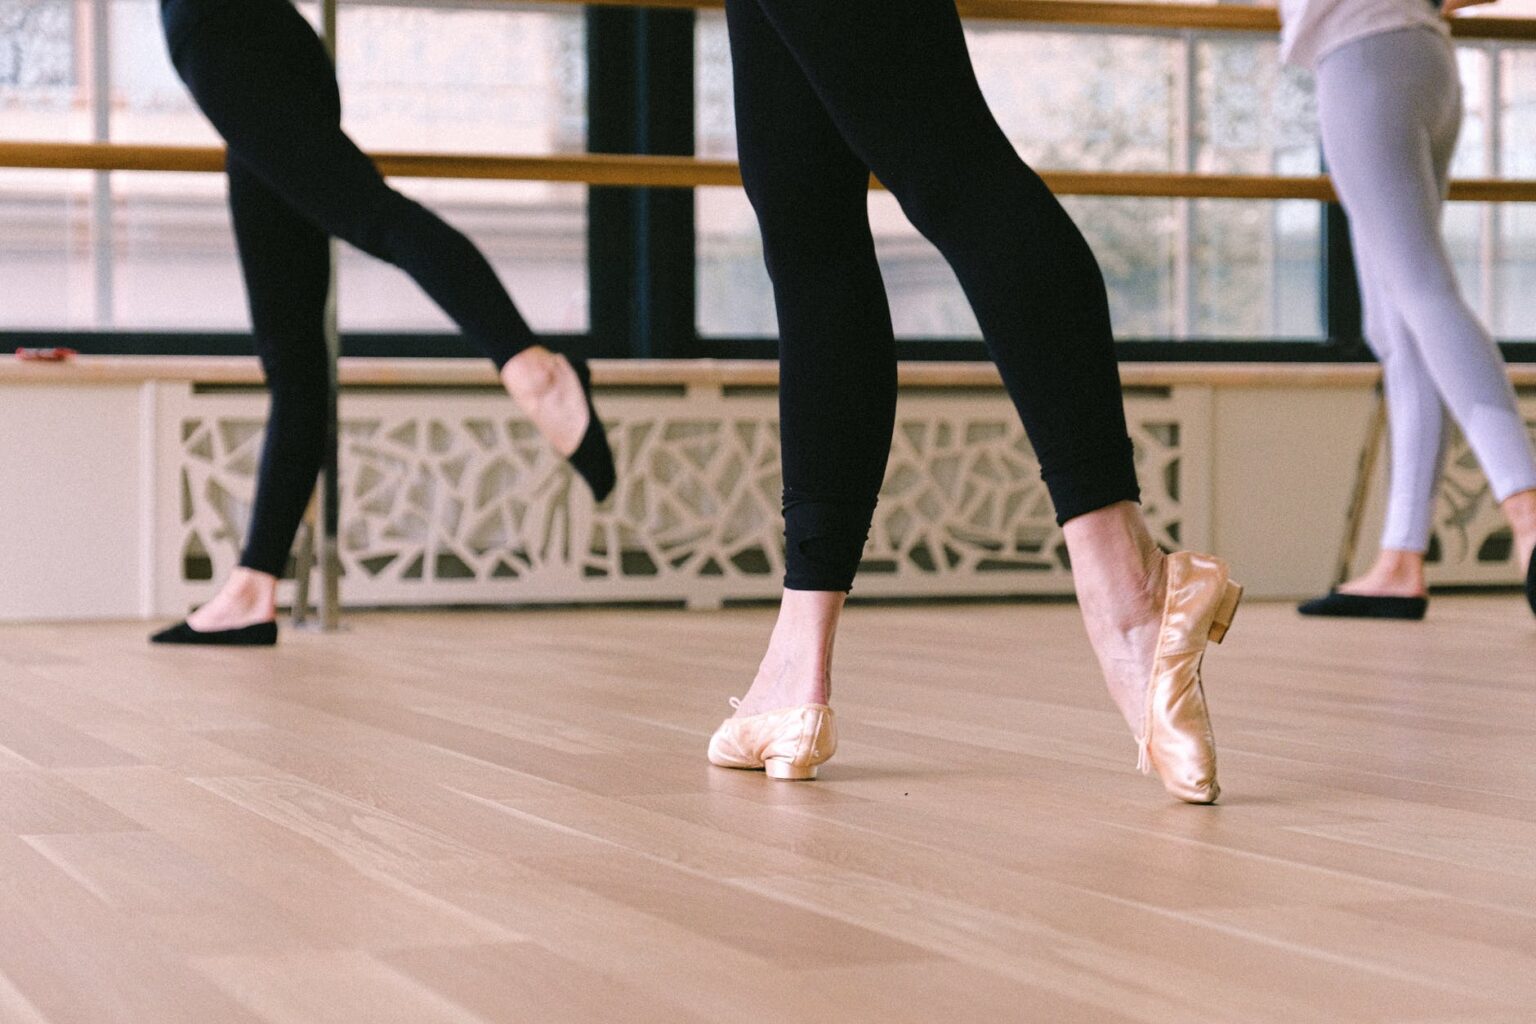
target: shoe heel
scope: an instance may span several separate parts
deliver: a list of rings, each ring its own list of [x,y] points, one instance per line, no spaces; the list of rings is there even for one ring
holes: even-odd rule
[[[1244,592],[1244,588],[1239,584],[1229,581],[1214,615],[1209,632],[1209,641],[1218,644],[1222,643],[1230,627]]]
[[[764,768],[767,775],[775,779],[789,781],[805,781],[814,780],[817,775],[818,767],[813,765],[809,766],[797,765],[790,761],[779,759],[772,759],[764,762]]]

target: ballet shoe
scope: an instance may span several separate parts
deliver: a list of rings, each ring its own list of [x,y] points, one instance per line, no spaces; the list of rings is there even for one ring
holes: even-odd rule
[[[185,620],[151,636],[150,641],[157,644],[233,646],[271,646],[276,644],[278,629],[275,621],[268,621],[233,629],[210,631],[200,631],[193,628]]]
[[[1536,551],[1533,551],[1527,570],[1525,581],[1525,595],[1532,612],[1536,615]]]
[[[1155,656],[1147,692],[1138,767],[1144,774],[1157,773],[1168,793],[1190,804],[1213,804],[1219,796],[1215,746],[1201,678],[1201,661],[1209,643],[1221,643],[1231,624],[1244,589],[1230,579],[1227,563],[1213,556],[1178,551],[1168,557],[1166,595]]]
[[[569,358],[570,364],[575,371],[582,387],[589,414],[589,424],[576,450],[567,457],[569,462],[590,488],[596,501],[600,503],[608,497],[616,484],[616,468],[604,426],[593,404],[591,372],[585,359]]]
[[[1326,595],[1301,603],[1296,610],[1304,616],[1410,620],[1423,620],[1427,611],[1427,598],[1422,596],[1410,597],[1386,595],[1363,595],[1346,593],[1333,589]]]
[[[824,704],[805,704],[756,715],[726,719],[715,732],[709,744],[708,756],[711,764],[727,768],[765,771],[769,777],[781,780],[810,780],[816,777],[819,766],[832,757],[837,747],[837,735],[833,710]],[[731,705],[738,708],[740,701],[732,697]]]

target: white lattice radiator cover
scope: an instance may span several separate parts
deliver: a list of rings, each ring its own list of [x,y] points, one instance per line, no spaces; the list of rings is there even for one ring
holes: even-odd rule
[[[777,595],[783,569],[776,397],[769,391],[704,388],[604,392],[601,401],[620,464],[620,487],[600,508],[499,392],[418,390],[343,392],[340,555],[343,601],[350,606],[655,601],[703,606]],[[1063,547],[1035,460],[1011,406],[1000,391],[941,390],[903,394],[887,477],[855,593],[885,596],[1049,594],[1072,590]],[[163,386],[157,399],[156,537],[157,605],[173,615],[206,598],[236,563],[254,486],[266,406],[265,394]],[[1128,393],[1126,402],[1148,513],[1160,537],[1171,545],[1202,543],[1209,532],[1210,391],[1199,388]]]

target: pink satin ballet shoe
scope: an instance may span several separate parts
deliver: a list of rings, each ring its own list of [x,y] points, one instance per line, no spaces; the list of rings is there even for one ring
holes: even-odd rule
[[[710,741],[708,756],[711,763],[721,767],[750,770],[762,769],[772,778],[782,780],[810,780],[816,778],[818,767],[834,755],[837,745],[837,734],[833,709],[823,704],[806,704],[749,716],[728,718],[718,728]],[[739,707],[739,700],[731,698],[732,707]]]
[[[1242,597],[1243,587],[1230,580],[1227,563],[1213,556],[1180,551],[1168,557],[1166,600],[1149,684],[1138,767],[1144,773],[1156,772],[1170,794],[1188,803],[1213,804],[1219,796],[1215,746],[1201,679],[1201,662],[1208,644],[1223,641]]]

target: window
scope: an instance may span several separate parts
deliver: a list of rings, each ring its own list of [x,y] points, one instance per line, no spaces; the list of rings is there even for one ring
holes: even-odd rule
[[[81,282],[72,280],[79,273],[82,254],[88,259],[91,175],[78,172],[0,170],[0,322],[75,323],[88,318],[89,311],[76,308]],[[77,51],[79,7],[73,0],[0,0],[0,130],[9,138],[48,141],[82,141],[91,137],[87,92],[88,56]]]
[[[586,149],[585,46],[581,11],[564,8],[522,9],[418,3],[410,6],[353,4],[341,8],[337,37],[346,126],[366,150],[511,154],[579,153]],[[395,186],[429,206],[472,237],[485,252],[535,331],[584,334],[588,326],[585,186],[547,183],[402,179]],[[341,260],[340,315],[342,330],[400,332],[453,329],[438,308],[412,287],[401,288],[401,272],[346,248]]]
[[[966,28],[972,56],[988,101],[1019,152],[1041,169],[1303,175],[1320,173],[1321,161],[1311,75],[1279,64],[1276,40],[1244,33],[1072,30],[978,21]],[[1326,340],[1324,206],[1313,202],[1064,197],[1063,201],[1094,247],[1106,277],[1117,334],[1122,340]],[[1459,47],[1466,111],[1454,175],[1536,177],[1536,49],[1527,44],[1478,42]],[[1523,205],[1455,203],[1446,211],[1446,234],[1468,297],[1502,337],[1531,337],[1536,326],[1536,215]],[[775,330],[772,301],[750,210],[739,190],[700,189],[697,228],[698,330],[705,337],[771,337]],[[890,196],[874,194],[870,212],[899,337],[976,338],[977,326],[952,274],[937,253],[907,224]],[[728,47],[723,17],[701,14],[696,42],[697,134],[702,156],[734,156]]]
[[[347,128],[366,150],[507,154],[661,151],[718,158],[735,157],[728,41],[719,12],[455,0],[339,0],[339,64]],[[533,182],[403,179],[394,184],[439,211],[481,245],[538,332],[579,337],[584,351],[607,355],[770,355],[777,324],[754,217],[739,188],[640,191]],[[983,89],[1010,139],[1034,166],[1048,170],[1315,175],[1322,165],[1310,75],[1279,66],[1276,40],[1260,33],[974,22],[966,30]],[[207,350],[228,351],[249,328],[221,175],[0,170],[0,333],[77,331],[106,347],[154,344],[170,331],[214,336]],[[1318,202],[1066,196],[1063,201],[1092,243],[1107,279],[1116,331],[1131,355],[1329,358],[1361,356],[1336,212]],[[0,0],[0,138],[211,146],[218,142],[169,66],[159,28],[159,0]],[[1453,174],[1463,177],[1536,177],[1536,44],[1465,39],[1458,48],[1467,111]],[[1536,338],[1536,214],[1529,205],[1455,203],[1446,211],[1446,234],[1468,299],[1502,338]],[[873,193],[869,206],[903,356],[978,356],[976,322],[949,268],[885,193]],[[469,352],[441,341],[453,325],[397,271],[342,245],[339,260],[341,326],[346,333],[392,335],[389,352]],[[1536,16],[1536,0],[1502,0],[1499,13]],[[301,11],[318,21],[316,0],[300,0]],[[602,91],[589,121],[588,88]]]
[[[1050,30],[989,21],[967,27],[968,40],[983,90],[999,121],[1021,154],[1038,169],[1312,174],[1319,169],[1310,77],[1279,67],[1275,41],[1244,36],[1204,37],[1189,33],[1116,33]],[[1097,252],[1108,286],[1116,331],[1121,338],[1321,338],[1321,204],[1067,196],[1063,201]],[[772,335],[775,323],[750,212],[738,191],[704,190],[698,207],[699,330],[706,336]],[[871,216],[899,337],[978,337],[977,327],[962,293],[941,257],[906,223],[892,197],[878,193],[871,198]],[[698,134],[704,155],[725,156],[734,153],[727,43],[723,17],[700,18],[697,44]]]
[[[0,0],[0,109],[8,136],[44,140],[82,140],[89,137],[89,119],[82,101],[84,56],[76,51],[77,19],[80,13],[75,0]]]
[[[221,175],[0,171],[0,329],[245,332],[249,325]],[[425,1],[417,3],[347,3],[339,17],[340,69],[347,128],[366,149],[514,153],[580,152],[585,140],[585,53],[580,10],[496,8]],[[160,28],[158,0],[112,0],[108,22],[94,25],[85,0],[0,0],[0,104],[7,138],[189,145],[219,144],[170,66]],[[587,327],[586,190],[579,186],[510,182],[401,180],[396,187],[429,204],[481,245],[537,331],[581,334]],[[450,331],[448,320],[394,269],[344,246],[340,249],[340,316],[343,330],[399,333]],[[105,82],[93,54],[107,53]]]

